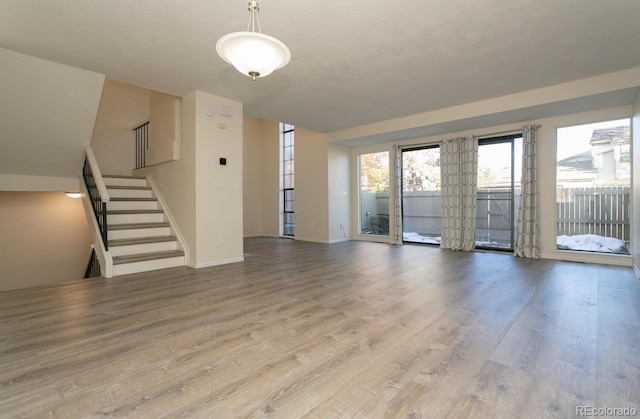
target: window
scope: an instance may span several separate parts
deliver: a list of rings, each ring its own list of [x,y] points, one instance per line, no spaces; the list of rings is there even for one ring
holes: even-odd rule
[[[629,254],[630,218],[631,157],[630,152],[630,119],[612,121],[560,128],[557,129],[556,199],[557,249],[565,250],[621,254]]]
[[[377,153],[363,154],[359,156],[358,162],[359,172],[360,234],[365,234],[389,236],[389,152],[379,152]]]
[[[281,215],[280,232],[281,236],[294,237],[294,142],[294,126],[284,123],[280,123],[281,147]]]
[[[520,183],[522,168],[522,135],[517,135],[480,139],[478,145],[478,161],[476,211],[476,247],[500,250],[513,250],[518,207],[520,195]]]
[[[409,242],[433,244],[440,245],[442,208],[440,173],[440,149],[438,145],[407,149],[403,149],[402,154],[402,215],[403,241]]]

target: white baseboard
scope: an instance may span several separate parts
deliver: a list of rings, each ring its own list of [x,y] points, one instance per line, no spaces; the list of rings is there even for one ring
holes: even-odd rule
[[[636,264],[634,264],[633,267],[634,272],[637,278],[640,279],[640,270]]]
[[[313,242],[314,243],[328,244],[331,243],[327,240],[320,240],[313,238],[308,238],[296,236],[293,237],[293,239],[297,241]]]
[[[194,264],[190,263],[187,265],[195,269],[202,268],[215,266],[232,263],[242,262],[244,261],[244,257],[236,257],[238,258],[233,258],[222,260],[212,261],[210,262]]]
[[[331,240],[327,243],[332,244],[342,242],[350,241],[350,239],[346,238],[340,238],[342,239],[337,239]]]

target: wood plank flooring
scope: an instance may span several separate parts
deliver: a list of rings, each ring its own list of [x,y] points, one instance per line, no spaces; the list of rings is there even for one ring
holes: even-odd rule
[[[629,268],[516,258],[509,254],[445,251],[433,247],[352,242],[327,245],[269,238],[253,238],[245,240],[245,262],[195,270],[184,267],[107,279],[95,279],[0,293],[0,418],[109,418],[132,417],[238,418],[249,417],[298,418],[564,418],[580,416],[579,406],[635,409],[640,416],[640,283]]]

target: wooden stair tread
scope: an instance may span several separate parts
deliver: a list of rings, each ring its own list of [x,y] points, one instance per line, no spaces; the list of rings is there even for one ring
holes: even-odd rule
[[[106,188],[109,189],[116,189],[127,190],[125,189],[132,190],[149,190],[153,189],[149,186],[141,186],[121,185],[108,185],[107,183]]]
[[[156,214],[164,213],[165,212],[161,209],[141,209],[139,210],[134,209],[130,210],[109,210],[108,209],[107,214]]]
[[[123,239],[109,240],[108,243],[109,247],[117,246],[121,246],[141,244],[164,242],[176,241],[177,240],[176,236],[158,236],[137,238],[127,239]]]
[[[129,202],[136,202],[140,201],[149,202],[157,202],[157,198],[139,197],[112,197],[111,196],[110,201]]]
[[[109,178],[128,179],[146,179],[146,177],[144,176],[135,176],[119,175],[115,175],[103,174],[102,177],[105,178]]]
[[[165,251],[145,253],[140,254],[126,255],[113,257],[113,264],[116,265],[153,260],[169,258],[178,257],[184,256],[184,252],[179,250],[174,250],[170,251]]]
[[[108,224],[108,230],[123,230],[129,229],[152,228],[159,228],[170,227],[170,222],[153,222],[151,223],[137,223],[115,224]]]

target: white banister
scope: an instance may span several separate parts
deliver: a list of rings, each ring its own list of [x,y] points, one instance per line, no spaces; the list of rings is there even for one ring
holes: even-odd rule
[[[110,201],[109,193],[103,179],[95,156],[91,147],[92,146],[85,146],[85,151],[86,157],[92,173],[102,202],[107,203]]]

